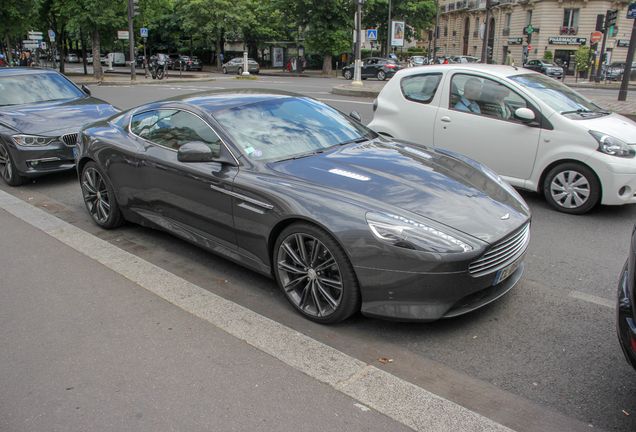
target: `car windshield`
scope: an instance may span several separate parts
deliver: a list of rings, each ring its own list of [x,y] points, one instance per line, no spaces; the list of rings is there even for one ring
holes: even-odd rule
[[[360,142],[376,138],[377,134],[332,108],[320,102],[307,98],[286,97],[229,109],[217,113],[215,117],[219,122],[233,137],[243,154],[254,160],[275,161],[304,157],[321,152],[330,147],[352,142]]]
[[[547,104],[561,114],[573,112],[579,113],[590,112],[606,112],[602,108],[572,90],[558,81],[544,75],[534,74],[527,74],[511,76],[508,78],[510,79]]]
[[[57,74],[44,73],[40,74],[30,74],[6,76],[0,77],[0,106],[19,105],[51,101],[80,98],[86,96],[81,91],[62,76]]]

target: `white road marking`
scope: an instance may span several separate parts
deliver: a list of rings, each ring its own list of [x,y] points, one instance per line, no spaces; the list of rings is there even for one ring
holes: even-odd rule
[[[615,302],[607,299],[588,294],[576,291],[572,291],[569,295],[572,297],[585,301],[610,308],[615,308],[616,306]]]

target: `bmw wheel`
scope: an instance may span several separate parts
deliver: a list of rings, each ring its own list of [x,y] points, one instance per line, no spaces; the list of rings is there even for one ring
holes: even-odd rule
[[[581,164],[575,163],[564,163],[553,168],[548,174],[545,179],[544,186],[544,194],[550,205],[559,211],[570,214],[581,214],[585,213],[595,206],[600,201],[601,193],[601,188],[600,183],[594,172],[589,168]]]
[[[345,70],[343,74],[343,77],[347,80],[351,80],[352,78],[352,74],[351,70]]]
[[[119,207],[112,187],[98,166],[95,162],[89,162],[83,167],[81,178],[81,186],[85,204],[88,211],[95,223],[105,229],[112,229],[122,224],[124,220],[123,216]]]
[[[310,320],[324,324],[331,324],[344,320],[359,309],[360,295],[357,281],[352,266],[341,247],[327,232],[311,224],[305,222],[292,224],[283,231],[276,242],[274,256],[275,273],[278,284],[296,310]]]
[[[386,79],[386,73],[384,71],[380,70],[377,74],[377,78],[378,80],[383,81]]]
[[[17,170],[14,163],[8,150],[4,144],[0,143],[0,172],[4,181],[11,186],[18,186],[27,182],[28,181],[28,177],[20,175]]]

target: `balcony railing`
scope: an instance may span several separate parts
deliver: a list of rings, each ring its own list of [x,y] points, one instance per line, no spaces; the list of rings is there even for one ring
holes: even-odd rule
[[[480,30],[475,30],[473,33],[473,37],[478,37],[480,32],[478,31]]]
[[[576,35],[578,31],[578,27],[561,27],[560,32],[561,35]]]
[[[500,0],[500,4],[511,4],[515,3],[516,0]]]
[[[480,6],[480,1],[478,0],[472,0],[474,1],[469,1],[468,6],[469,9],[478,9]]]
[[[455,10],[455,3],[451,3],[447,5],[448,7],[448,11],[452,11]]]
[[[458,10],[463,9],[468,7],[468,0],[459,0],[461,1],[456,1],[455,6],[457,11]]]
[[[510,34],[510,29],[509,27],[502,30],[504,31],[502,32],[503,36],[509,36]]]

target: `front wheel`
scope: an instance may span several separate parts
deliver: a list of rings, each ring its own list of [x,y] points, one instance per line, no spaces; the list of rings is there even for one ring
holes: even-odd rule
[[[384,71],[380,70],[377,74],[377,78],[378,80],[383,81],[386,79],[386,73]]]
[[[0,172],[4,181],[11,186],[18,186],[27,182],[28,181],[28,177],[20,175],[17,170],[9,152],[5,145],[0,143]]]
[[[352,72],[349,70],[345,70],[347,71],[344,71],[343,75],[346,80],[351,80],[352,78]]]
[[[95,162],[88,162],[83,168],[81,176],[81,186],[85,204],[88,211],[94,222],[104,229],[112,229],[122,224],[124,220],[123,216],[119,207],[112,187],[100,168]]]
[[[576,163],[564,163],[552,169],[545,178],[544,187],[544,194],[550,205],[559,211],[570,214],[583,214],[590,210],[600,201],[601,193],[601,185],[594,172],[589,168],[583,165]]]
[[[323,324],[331,324],[344,320],[359,309],[360,295],[358,284],[352,266],[341,247],[326,231],[312,224],[303,222],[293,224],[283,230],[276,243],[274,257],[275,274],[279,286],[295,309],[308,319]]]
[[[165,75],[164,68],[158,68],[156,72],[156,78],[160,80],[164,78],[164,73]]]
[[[242,75],[243,71],[242,67],[239,67],[238,70],[238,75]]]
[[[223,74],[227,74],[228,72],[226,67],[223,67],[222,70]]]

